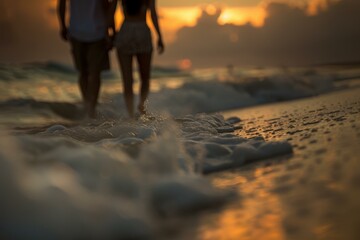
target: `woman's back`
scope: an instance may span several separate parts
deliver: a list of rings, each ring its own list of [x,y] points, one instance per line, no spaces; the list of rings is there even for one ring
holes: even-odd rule
[[[145,21],[146,19],[146,12],[148,8],[149,4],[149,0],[122,0],[123,12],[124,12],[125,20],[136,21]]]

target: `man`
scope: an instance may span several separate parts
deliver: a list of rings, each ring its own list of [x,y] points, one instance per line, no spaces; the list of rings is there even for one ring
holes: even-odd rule
[[[108,24],[109,20],[109,8],[111,0],[62,0],[58,0],[58,12],[60,24],[60,35],[64,41],[70,41],[74,63],[79,73],[79,85],[83,101],[85,113],[91,118],[96,118],[96,109],[101,81],[101,70],[109,70],[109,61],[108,52],[110,48],[109,27],[114,33],[114,24]],[[70,21],[68,27],[66,19],[67,5],[68,1],[70,2]]]

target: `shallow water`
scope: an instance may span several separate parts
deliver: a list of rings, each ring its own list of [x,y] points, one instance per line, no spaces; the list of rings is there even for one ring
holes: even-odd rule
[[[290,100],[313,96],[324,93],[349,87],[350,85],[357,86],[360,81],[352,81],[360,78],[360,69],[356,67],[350,68],[341,68],[327,67],[317,68],[261,68],[207,69],[184,72],[175,69],[155,68],[153,72],[151,92],[148,108],[153,114],[170,114],[176,116],[183,116],[188,114],[216,112],[274,102]],[[76,113],[80,112],[80,96],[76,80],[76,73],[71,67],[51,62],[16,65],[0,65],[0,125],[41,125],[49,123],[72,121],[79,118]],[[99,110],[99,116],[105,119],[117,119],[126,116],[119,73],[107,72],[103,77]],[[135,80],[134,91],[138,92],[139,85],[138,76]]]
[[[102,239],[172,239],[176,238],[193,239],[195,235],[201,239],[219,239],[223,236],[230,236],[223,239],[238,239],[239,236],[250,239],[266,236],[276,238],[291,236],[294,224],[284,225],[283,221],[290,222],[297,218],[291,214],[295,209],[290,207],[287,192],[308,190],[297,185],[280,185],[301,176],[298,172],[307,167],[303,160],[309,158],[312,165],[317,164],[318,158],[313,158],[314,154],[320,158],[331,152],[323,149],[333,128],[338,129],[349,120],[356,125],[358,93],[339,95],[323,102],[312,99],[225,113],[225,117],[214,112],[267,103],[303,98],[346,88],[357,84],[357,69],[331,70],[285,69],[236,69],[231,73],[220,69],[209,69],[187,73],[158,69],[154,81],[149,107],[151,115],[135,120],[126,119],[119,80],[116,74],[109,74],[105,77],[98,119],[93,121],[82,121],[74,71],[65,67],[48,63],[25,66],[5,66],[0,69],[2,98],[0,105],[0,123],[2,128],[0,136],[0,174],[4,180],[0,184],[1,199],[0,238],[23,239],[74,239],[83,238]],[[225,207],[220,214],[206,215],[195,230],[186,226],[197,221],[203,212],[216,210]],[[322,176],[326,176],[329,166],[325,164]],[[280,168],[295,169],[294,173]],[[252,230],[255,226],[259,229],[255,234]],[[303,236],[295,231],[294,237]],[[274,161],[263,160],[276,157]]]

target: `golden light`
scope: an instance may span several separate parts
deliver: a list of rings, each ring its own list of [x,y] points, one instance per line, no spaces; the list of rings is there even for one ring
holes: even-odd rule
[[[49,11],[45,11],[48,13],[48,16],[45,18],[49,19],[47,22],[52,29],[57,29],[59,26],[58,20],[53,14],[49,14]],[[48,1],[46,8],[46,9],[50,9],[54,10],[57,9],[57,0],[53,0],[49,2]]]
[[[196,25],[197,21],[201,14],[201,9],[198,7],[170,7],[166,8],[159,8],[159,14],[161,17],[160,24],[165,36],[165,40],[168,42],[172,42],[175,40],[177,31],[181,28],[186,26],[190,27]]]
[[[331,1],[327,0],[310,0],[308,4],[308,6],[307,11],[309,15],[315,15],[320,12],[318,11],[326,10],[328,6]],[[332,2],[334,2],[333,0]]]
[[[227,23],[231,22],[231,20],[233,17],[232,12],[231,14],[228,10],[227,12],[222,13],[218,20],[218,23],[222,25],[226,24]]]
[[[162,7],[158,9],[158,13],[160,20],[160,25],[166,42],[168,43],[174,41],[176,37],[176,32],[181,28],[187,26],[195,26],[197,21],[201,14],[201,9],[197,7]],[[115,22],[118,30],[123,19],[123,15],[122,12],[119,8],[115,14]],[[148,22],[150,27],[154,30],[151,21],[150,15],[148,15]]]
[[[229,24],[240,25],[250,24],[256,27],[262,27],[267,16],[266,8],[270,2],[281,2],[306,9],[309,15],[316,15],[318,12],[327,8],[329,4],[336,2],[341,0],[308,0],[296,2],[287,0],[263,0],[261,3],[252,7],[230,7],[222,6],[221,8],[222,12],[217,22],[221,25]],[[182,7],[159,7],[158,12],[160,19],[160,23],[166,43],[172,43],[176,38],[176,34],[179,29],[186,26],[190,27],[196,25],[198,19],[201,15],[204,9],[209,15],[215,15],[219,10],[219,6],[212,4],[204,6]],[[122,13],[119,8],[116,13],[116,25],[118,29],[123,19]],[[52,15],[48,22],[51,28],[58,28],[58,19]],[[46,8],[55,9],[57,4],[57,0],[50,0]],[[150,17],[148,17],[149,23],[150,21]],[[235,41],[234,37],[231,41]],[[149,25],[153,28],[152,24]]]
[[[262,0],[261,4],[258,6],[262,5],[264,9],[270,4],[276,2],[274,3],[279,3],[286,4],[290,6],[302,9],[309,15],[311,16],[316,15],[320,12],[327,9],[331,4],[344,0],[303,0],[299,1],[287,0]]]
[[[118,29],[123,21],[124,18],[122,13],[118,8],[117,11],[115,13],[115,24],[117,29]]]
[[[53,0],[48,3],[49,5],[49,9],[56,9],[57,5],[57,0]]]
[[[176,23],[181,23],[182,25],[193,26],[196,24],[198,18],[200,17],[201,13],[201,9],[198,7],[170,7],[168,8],[160,8],[160,14],[161,18],[165,20],[170,20],[172,24],[173,19]]]
[[[218,8],[215,6],[211,4],[209,5],[207,5],[205,9],[206,12],[210,15],[214,15],[218,12]]]
[[[223,10],[217,22],[221,25],[227,24],[244,25],[248,23],[249,23],[256,27],[260,27],[263,26],[265,19],[267,15],[265,8],[259,6],[259,7],[236,8],[234,8],[236,7],[223,9]]]
[[[275,194],[265,189],[272,189],[274,184],[270,178],[264,177],[265,168],[261,170],[253,173],[257,180],[253,181],[241,176],[236,176],[230,180],[216,179],[212,180],[215,186],[222,188],[233,188],[238,187],[243,196],[241,207],[237,204],[231,205],[219,214],[215,214],[211,220],[211,224],[204,224],[197,232],[197,238],[204,240],[225,240],[234,239],[252,240],[257,239],[278,240],[282,240],[286,239],[283,229],[283,225],[284,213],[282,207],[281,199]],[[253,226],[257,226],[256,230]]]
[[[192,65],[192,63],[190,59],[183,59],[178,61],[178,65],[179,69],[183,70],[187,70],[191,69]]]
[[[188,27],[195,26],[199,17],[201,16],[203,8],[209,15],[215,15],[220,9],[214,5],[208,5],[204,8],[199,6],[191,7],[169,7],[165,8],[163,7],[159,9],[159,15],[161,16],[160,23],[162,29],[164,33],[165,41],[169,43],[173,42],[176,38],[176,34],[179,29],[186,26]],[[266,11],[262,4],[256,7],[250,7],[242,8],[236,7],[226,8],[222,9],[222,12],[217,22],[221,25],[228,24],[243,25],[249,23],[256,27],[260,27],[263,26],[266,16],[267,16]],[[239,40],[232,36],[231,40],[237,42],[235,41]]]
[[[176,34],[179,29],[183,27],[188,27],[195,26],[204,9],[208,14],[212,15],[216,14],[220,9],[216,6],[211,4],[206,6],[180,7],[159,7],[158,12],[160,19],[160,23],[165,40],[168,44],[172,42],[176,39]],[[263,25],[266,14],[265,8],[260,5],[256,7],[239,8],[239,7],[223,8],[220,16],[217,22],[222,25],[227,24],[243,25],[249,23],[256,27],[260,27]],[[118,30],[123,19],[123,14],[119,7],[115,14],[115,21]],[[49,25],[53,28],[58,28],[58,19],[52,15],[50,18]],[[49,1],[49,8],[56,10],[57,0]],[[149,27],[153,28],[150,20],[150,16],[148,16]]]

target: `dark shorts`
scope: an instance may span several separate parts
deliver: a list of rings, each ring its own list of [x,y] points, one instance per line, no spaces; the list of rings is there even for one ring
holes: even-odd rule
[[[104,70],[110,70],[110,66],[109,53],[107,49],[107,44],[105,39],[93,42],[83,42],[72,38],[70,42],[71,42],[71,49],[75,66],[78,71],[83,72],[91,73],[92,72],[100,72]]]

